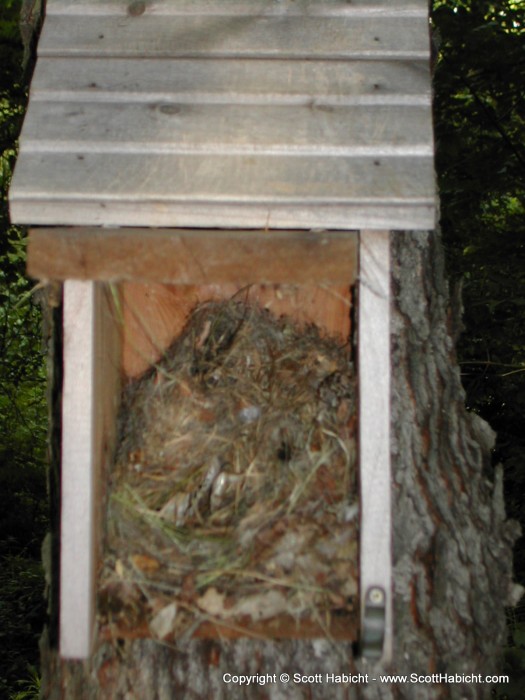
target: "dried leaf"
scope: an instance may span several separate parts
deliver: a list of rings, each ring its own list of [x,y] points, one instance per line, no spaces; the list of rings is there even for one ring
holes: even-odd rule
[[[138,570],[142,573],[147,574],[151,574],[157,572],[161,566],[158,560],[150,556],[146,555],[137,554],[130,557],[133,567]]]
[[[347,351],[338,340],[322,337],[315,327],[301,327],[251,305],[235,300],[200,305],[191,316],[185,329],[157,366],[124,390],[116,473],[112,477],[108,534],[111,557],[107,575],[120,586],[139,572],[143,608],[160,636],[173,633],[170,615],[168,593],[178,601],[177,629],[195,623],[195,608],[220,619],[247,618],[261,620],[287,612],[295,616],[326,616],[356,590],[358,520],[355,436],[355,384]]]
[[[160,610],[153,618],[150,623],[150,628],[153,634],[159,639],[165,639],[172,633],[175,627],[177,612],[177,603],[172,602]]]
[[[196,604],[202,610],[215,617],[225,617],[225,612],[224,603],[225,599],[225,595],[220,593],[213,587],[207,589],[204,595],[197,599]]]

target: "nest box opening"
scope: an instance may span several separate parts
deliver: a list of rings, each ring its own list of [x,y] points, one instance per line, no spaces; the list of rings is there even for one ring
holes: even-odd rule
[[[210,254],[206,258],[208,284],[167,284],[127,281],[112,285],[109,307],[119,331],[123,404],[120,412],[115,463],[107,466],[107,513],[101,516],[106,535],[98,609],[102,635],[176,637],[189,631],[196,636],[331,637],[355,640],[358,614],[358,514],[356,472],[356,393],[351,332],[353,287],[357,268],[356,234],[265,233],[242,239],[242,261],[232,262],[237,234],[230,235],[227,259],[216,248],[224,243],[224,233],[206,246],[230,271],[210,270]],[[187,279],[203,233],[179,233],[186,255],[175,258],[181,271],[170,270],[170,279]],[[40,260],[41,239],[54,234],[35,231],[30,259]],[[339,276],[334,273],[333,246],[344,249]],[[140,276],[159,276],[143,259]],[[93,275],[89,254],[81,254],[84,270]],[[329,256],[332,264],[313,269],[313,262]],[[246,283],[260,277],[287,282]],[[65,244],[78,251],[68,236]],[[120,265],[126,265],[120,245]]]
[[[253,636],[268,638],[324,637],[355,640],[358,614],[358,505],[356,433],[356,386],[350,339],[351,288],[283,285],[252,285],[232,292],[232,287],[186,287],[124,284],[120,294],[124,334],[123,367],[127,375],[120,412],[115,465],[110,469],[106,524],[106,545],[99,588],[99,618],[103,636],[150,636],[164,640],[183,637]],[[153,357],[153,363],[143,372],[144,364]]]
[[[151,282],[159,276],[146,257],[133,260],[133,275],[126,273],[126,255],[121,256],[121,281],[114,281],[97,263],[129,234],[124,230],[100,237],[97,245],[71,246],[70,235],[59,229],[32,231],[29,258],[34,260],[39,238],[55,237],[80,274],[87,270],[88,280],[66,280],[64,298],[64,352],[61,581],[61,651],[73,659],[88,655],[96,630],[101,638],[151,636],[165,641],[179,636],[361,639],[369,656],[386,658],[391,644],[391,548],[389,427],[389,235],[388,231],[335,232],[254,232],[229,248],[239,264],[217,263],[207,284],[187,269],[204,240],[219,262],[226,234],[213,238],[215,232],[162,232],[161,240],[181,250],[180,257],[157,257],[169,282]],[[264,241],[269,260],[287,261],[283,269],[264,260],[254,269],[258,241]],[[313,264],[323,253],[334,263],[326,268]],[[310,283],[304,284],[304,267],[309,268]]]
[[[358,260],[358,233],[346,232],[184,232],[118,231],[95,234],[57,229],[32,230],[29,257],[33,274],[52,238],[62,254],[54,260],[90,280],[65,282],[64,479],[62,581],[78,578],[79,541],[93,554],[84,578],[93,582],[91,612],[103,637],[147,635],[165,640],[182,635],[357,639],[359,604],[359,508],[357,466],[357,397],[353,327]],[[88,592],[85,586],[63,588],[63,647],[73,643],[66,610],[78,609]],[[145,255],[137,260],[133,242],[159,242],[153,266]],[[89,422],[82,437],[75,408],[90,395]],[[103,262],[118,251],[121,281],[111,281]],[[84,534],[78,534],[78,508],[92,498]],[[194,262],[206,246],[206,273]],[[176,247],[179,255],[162,255],[162,246]],[[78,451],[83,443],[85,468],[78,462]],[[221,255],[225,242],[229,256]]]

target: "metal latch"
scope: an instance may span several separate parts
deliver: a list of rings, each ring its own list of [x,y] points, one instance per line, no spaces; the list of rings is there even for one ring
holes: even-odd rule
[[[361,654],[364,658],[374,661],[382,658],[386,626],[386,594],[383,588],[378,586],[370,586],[366,592],[365,605],[361,643]]]

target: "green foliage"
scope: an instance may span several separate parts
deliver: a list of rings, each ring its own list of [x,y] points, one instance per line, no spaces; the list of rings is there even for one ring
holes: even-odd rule
[[[18,27],[21,0],[2,0],[0,7],[0,151],[0,176],[3,190],[9,180],[15,159],[15,146],[23,116],[27,95],[27,87],[21,67],[23,50]],[[3,232],[7,220],[7,205],[3,196],[0,214],[0,225]],[[5,242],[0,242],[0,253],[5,251]]]
[[[9,700],[38,700],[40,696],[40,690],[41,682],[38,673],[34,667],[28,666],[28,680],[17,681],[17,685],[21,689],[10,695]]]
[[[523,3],[516,0],[435,0],[432,17],[434,30],[440,44],[434,79],[435,103],[436,164],[441,200],[441,226],[448,257],[449,270],[455,282],[461,281],[464,307],[464,331],[457,347],[468,406],[487,420],[498,433],[493,460],[504,465],[507,513],[525,526],[525,433],[523,426],[525,407],[525,104],[522,87],[525,81],[524,22]],[[511,682],[496,689],[498,700],[517,700],[522,697],[525,680],[524,606],[514,611],[509,630],[509,644],[502,673],[509,673]],[[522,538],[515,551],[515,569],[518,580],[525,584],[525,546]]]
[[[525,662],[525,606],[515,610],[510,611],[508,623],[509,631],[509,644],[505,651],[505,667],[504,672],[509,675],[509,683],[500,684],[494,687],[494,692],[496,700],[523,700],[524,696]]]
[[[0,93],[12,91],[14,86],[20,82],[20,62],[22,49],[19,28],[19,17],[21,0],[2,0],[0,7],[0,64],[3,68],[0,72]],[[21,87],[20,83],[17,87]]]
[[[33,558],[20,555],[0,557],[0,589],[1,593],[0,608],[0,697],[7,697],[9,692],[15,690],[17,681],[27,676],[28,664],[36,667],[38,663],[38,640],[42,631],[45,617],[43,572],[40,563]]]
[[[25,698],[38,697],[38,677],[34,669],[38,663],[38,641],[45,619],[44,582],[40,559],[40,545],[47,527],[46,480],[45,468],[47,417],[45,394],[45,360],[41,345],[41,313],[31,294],[32,283],[25,278],[25,231],[10,225],[6,195],[16,157],[16,143],[27,98],[27,87],[21,66],[22,50],[18,29],[19,0],[1,0],[0,13],[0,697]],[[28,678],[28,664],[33,667],[28,680],[17,682],[22,678]]]
[[[42,463],[45,454],[46,421],[45,390],[45,370],[40,327],[41,313],[31,294],[32,283],[23,276],[25,253],[25,241],[19,229],[12,227],[7,230],[6,254],[0,256],[0,433],[3,437],[3,446],[16,453],[16,463],[19,468],[31,463]],[[0,466],[2,462],[2,450],[0,446]]]
[[[11,49],[10,60],[2,65],[0,85],[0,141],[3,146],[0,156],[0,429],[0,555],[30,550],[32,555],[37,556],[45,518],[45,476],[46,430],[47,414],[45,398],[45,366],[40,329],[41,313],[30,292],[33,284],[25,278],[25,231],[10,225],[7,204],[7,193],[16,154],[16,139],[26,100],[26,91],[21,73],[21,52],[16,32],[20,2],[5,3],[0,28],[0,47]]]
[[[524,27],[523,5],[515,0],[488,2],[484,0],[435,0],[433,12],[433,24],[441,43],[435,74],[435,122],[437,149],[436,161],[441,199],[441,224],[452,275],[463,282],[464,318],[465,328],[458,349],[469,407],[481,414],[498,432],[495,459],[504,464],[509,514],[525,523],[525,508],[521,498],[525,488],[525,435],[522,427],[525,410],[525,106],[523,87],[525,79]],[[516,569],[520,580],[525,581],[525,552],[521,544],[516,557]]]

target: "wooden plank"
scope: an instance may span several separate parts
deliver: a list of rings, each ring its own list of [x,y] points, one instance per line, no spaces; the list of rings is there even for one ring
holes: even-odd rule
[[[201,622],[191,636],[200,639],[217,639],[221,640],[245,638],[252,638],[269,640],[284,639],[322,639],[356,641],[358,633],[358,624],[355,615],[347,613],[335,615],[321,624],[310,619],[298,621],[290,616],[284,615],[261,622],[250,620],[249,624],[236,622],[232,624],[208,621]],[[100,627],[99,640],[110,641],[117,639],[130,639],[151,638],[151,630],[147,622],[130,626],[118,621]],[[174,635],[169,635],[162,642],[175,641]]]
[[[384,104],[431,105],[429,61],[394,62],[390,61],[366,61],[352,62],[337,60],[325,61],[259,60],[224,59],[220,61],[196,59],[165,59],[143,58],[139,59],[85,58],[75,61],[68,58],[42,57],[37,62],[31,85],[32,104],[37,100],[60,101],[95,102],[221,104],[376,105]]]
[[[204,622],[199,625],[193,634],[194,638],[209,639],[237,639],[243,637],[257,637],[270,640],[279,639],[327,639],[341,641],[357,641],[358,635],[357,615],[345,614],[332,617],[324,624],[311,620],[296,621],[293,617],[284,615],[264,622],[253,622],[234,628],[215,622]]]
[[[169,285],[126,282],[120,286],[124,321],[123,326],[122,367],[126,377],[136,377],[162,357],[164,351],[181,332],[191,311],[198,303],[210,300],[229,299],[236,295],[242,300],[259,304],[276,315],[287,315],[304,324],[314,323],[324,332],[341,338],[342,343],[346,343],[350,336],[351,291],[349,282],[343,285],[252,285],[240,289],[236,284],[206,285]]]
[[[323,232],[208,231],[141,229],[52,228],[30,230],[28,251],[28,273],[33,277],[46,279],[137,280],[178,284],[214,284],[233,283],[240,286],[253,283],[326,284],[351,284],[355,278],[357,265],[357,233]]]
[[[61,549],[60,580],[60,653],[64,658],[86,658],[90,654],[95,621],[96,568],[101,545],[101,501],[103,497],[102,474],[112,456],[116,425],[116,415],[119,402],[119,361],[120,349],[119,334],[106,289],[96,283],[67,281],[64,287],[64,374],[62,406]]]
[[[435,228],[435,203],[410,202],[400,205],[365,204],[331,205],[304,205],[282,206],[237,204],[233,205],[209,204],[198,206],[194,204],[160,203],[146,206],[137,201],[132,205],[115,200],[101,203],[83,200],[61,200],[45,195],[39,198],[11,201],[11,220],[17,223],[66,226],[93,226],[100,225],[105,227],[136,226],[194,227],[207,229],[214,226],[243,229],[247,226],[263,228],[286,229],[309,229],[326,228],[347,230],[389,226],[393,230],[426,230]]]
[[[365,59],[394,58],[398,60],[429,59],[428,19],[425,15],[413,17],[397,16],[381,13],[364,17],[282,16],[237,16],[181,15],[169,22],[166,17],[145,13],[139,17],[132,17],[85,15],[80,22],[76,16],[50,14],[45,21],[38,47],[38,56],[157,57],[180,57],[228,58],[236,57],[294,59],[344,58]]]
[[[353,0],[351,4],[346,0],[303,0],[299,3],[295,0],[279,0],[279,2],[268,2],[268,0],[176,0],[148,0],[144,9],[147,13],[166,15],[202,14],[209,15],[291,14],[344,15],[348,14],[395,13],[411,13],[426,14],[428,10],[428,0]],[[47,14],[98,15],[126,15],[134,12],[138,17],[139,8],[133,7],[134,3],[126,0],[47,0]]]
[[[12,221],[29,224],[249,228],[353,228],[425,229],[434,227],[435,193],[430,102],[427,7],[421,0],[394,1],[329,1],[205,0],[155,1],[144,3],[51,0],[40,44],[41,51],[10,195]]]
[[[365,613],[366,595],[371,588],[379,588],[386,592],[385,618],[385,639],[383,649],[383,661],[388,662],[392,655],[392,531],[390,441],[390,365],[391,361],[390,342],[390,251],[388,231],[362,231],[360,235],[359,307],[358,336],[360,504],[360,565],[361,625],[362,635],[366,625]]]
[[[112,154],[86,153],[79,149],[78,153],[34,153],[19,166],[14,176],[22,180],[16,192],[18,197],[75,202],[81,207],[83,201],[95,200],[99,206],[108,202],[129,202],[135,211],[149,202],[160,205],[179,202],[208,203],[216,202],[258,204],[271,208],[275,204],[307,206],[328,204],[337,205],[368,203],[376,205],[433,204],[433,188],[429,186],[434,180],[432,159],[424,157],[404,157],[390,156],[379,159],[365,157],[267,156],[263,154],[243,155],[157,155],[146,162],[141,154]],[[20,153],[28,153],[24,146]]]
[[[432,157],[433,153],[430,106],[376,106],[372,111],[369,106],[297,105],[292,106],[152,103],[143,104],[52,102],[36,102],[28,115],[24,127],[24,151],[63,153],[146,154],[150,157],[171,154],[244,154],[329,156],[372,156],[399,155]]]
[[[368,222],[392,219],[391,228],[402,228],[404,224],[432,227],[434,223],[434,172],[431,158],[401,157],[368,158],[243,155],[157,155],[148,159],[139,154],[30,154],[23,148],[14,174],[10,200],[12,220],[21,223],[61,225],[91,225],[256,228],[362,228]]]

